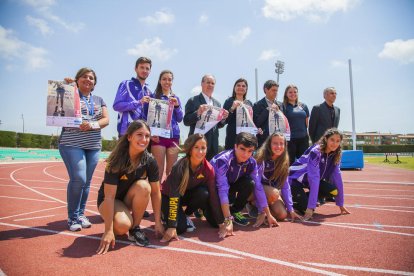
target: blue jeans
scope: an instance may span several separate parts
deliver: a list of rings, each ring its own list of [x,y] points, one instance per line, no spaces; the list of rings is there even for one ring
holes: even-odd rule
[[[69,174],[69,181],[67,189],[68,218],[72,220],[77,220],[79,216],[83,216],[90,189],[90,183],[95,169],[99,160],[100,149],[85,149],[69,146],[59,144],[59,151]]]

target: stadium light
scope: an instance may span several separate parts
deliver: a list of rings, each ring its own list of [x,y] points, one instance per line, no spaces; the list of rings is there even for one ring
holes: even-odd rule
[[[279,85],[279,75],[284,73],[284,62],[279,60],[278,59],[276,63],[275,64],[275,68],[276,66],[275,72],[277,75],[277,82]]]

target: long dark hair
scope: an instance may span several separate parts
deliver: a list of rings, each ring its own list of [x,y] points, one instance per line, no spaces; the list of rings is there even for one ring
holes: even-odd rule
[[[161,83],[161,79],[164,74],[171,74],[173,79],[174,79],[174,75],[173,75],[172,71],[168,70],[164,70],[160,73],[158,81],[157,86],[155,89],[155,98],[157,99],[161,99],[161,97],[163,94]],[[173,94],[171,90],[170,92],[172,94]]]
[[[246,84],[246,92],[243,96],[243,100],[245,100],[247,95],[248,88],[248,84],[247,80],[243,78],[239,78],[235,83],[233,87],[233,91],[232,96],[233,99],[236,99],[236,95],[235,88],[238,83],[243,82]]]
[[[138,120],[131,123],[128,128],[126,133],[119,139],[115,147],[108,158],[107,161],[106,171],[112,173],[120,173],[118,172],[130,173],[137,169],[140,164],[142,165],[147,163],[147,159],[149,155],[146,149],[136,160],[130,160],[129,149],[129,143],[128,138],[136,131],[144,127],[150,132],[150,128],[144,120]]]
[[[184,141],[183,152],[185,153],[185,157],[184,157],[177,161],[178,170],[183,173],[182,174],[182,178],[178,188],[179,190],[180,195],[184,195],[185,192],[187,188],[189,177],[189,172],[191,164],[190,157],[191,159],[191,152],[194,146],[199,140],[203,139],[207,142],[206,137],[202,134],[198,133],[196,134],[191,135]]]
[[[319,139],[318,144],[320,145],[320,149],[321,153],[325,153],[325,151],[327,147],[327,142],[330,137],[334,135],[339,135],[342,143],[343,138],[343,134],[337,129],[336,128],[327,129],[323,136]],[[337,166],[339,164],[341,159],[342,150],[341,143],[336,150],[334,152],[334,162]]]
[[[279,132],[275,132],[267,138],[263,144],[258,150],[256,156],[257,163],[259,164],[272,159],[273,152],[271,148],[271,142],[274,137],[282,137],[284,141],[284,150],[282,154],[274,161],[275,165],[274,167],[275,169],[272,175],[269,180],[277,182],[277,189],[280,189],[284,184],[288,176],[289,170],[289,158],[287,150],[287,142],[285,137],[283,133]]]

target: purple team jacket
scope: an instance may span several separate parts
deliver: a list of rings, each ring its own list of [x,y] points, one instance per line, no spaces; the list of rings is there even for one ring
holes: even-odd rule
[[[256,200],[256,204],[260,213],[268,206],[267,201],[263,187],[260,182],[260,179],[258,175],[258,169],[256,161],[252,156],[245,163],[238,164],[233,150],[228,150],[220,153],[211,159],[210,163],[211,163],[215,171],[216,184],[221,204],[228,204],[229,200],[228,195],[230,186],[243,176],[249,176],[255,183],[254,193]]]
[[[141,104],[140,100],[145,96],[150,96],[151,92],[146,83],[142,86],[140,82],[135,78],[131,78],[131,80],[126,80],[120,83],[113,105],[113,109],[119,112],[118,117],[117,124],[117,128],[119,136],[125,134],[130,123],[135,120],[141,119],[146,120],[146,115],[147,104]]]
[[[319,144],[315,144],[306,150],[304,154],[299,159],[294,162],[290,168],[289,177],[289,184],[292,185],[292,181],[295,180],[303,185],[304,187],[308,187],[310,191],[308,204],[307,208],[313,209],[316,208],[319,190],[320,180],[324,179],[329,182],[337,186],[338,194],[335,198],[337,206],[344,206],[344,200],[343,183],[339,164],[334,164],[332,154],[321,153]]]
[[[281,195],[284,202],[286,206],[288,212],[291,212],[293,209],[293,204],[290,186],[289,184],[288,177],[286,179],[285,183],[283,183],[280,188],[278,183],[274,181],[268,179],[272,176],[275,169],[275,164],[272,160],[268,160],[264,162],[259,164],[258,165],[258,174],[261,179],[261,184],[264,185],[268,185],[278,189],[280,189]]]

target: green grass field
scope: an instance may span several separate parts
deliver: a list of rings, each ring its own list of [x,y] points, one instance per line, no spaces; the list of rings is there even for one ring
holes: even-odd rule
[[[402,162],[397,164],[393,162],[397,160],[396,156],[392,156],[388,157],[389,162],[382,162],[385,160],[385,156],[374,157],[368,156],[364,156],[364,162],[370,164],[380,165],[387,166],[395,168],[403,168],[411,170],[414,170],[414,157],[408,156],[403,156],[398,159]]]

